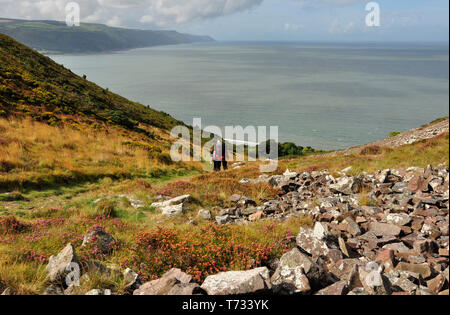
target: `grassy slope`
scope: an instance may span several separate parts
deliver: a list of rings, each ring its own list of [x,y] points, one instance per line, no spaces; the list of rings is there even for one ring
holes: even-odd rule
[[[41,188],[60,185],[72,185],[83,182],[94,181],[104,178],[123,179],[140,178],[153,179],[186,174],[201,169],[198,165],[182,163],[172,163],[165,140],[159,141],[117,128],[111,127],[104,130],[97,130],[87,127],[80,130],[74,128],[69,124],[63,124],[59,126],[51,126],[45,123],[33,121],[29,118],[23,119],[0,119],[0,192],[33,188]]]
[[[299,171],[305,171],[327,169],[336,174],[343,169],[351,166],[352,170],[347,173],[354,175],[363,172],[374,172],[381,169],[394,168],[407,168],[411,166],[424,167],[430,164],[435,165],[442,164],[449,165],[449,134],[445,133],[431,139],[419,141],[413,144],[403,146],[396,149],[375,147],[372,153],[365,150],[361,150],[349,155],[339,154],[335,156],[325,156],[316,155],[298,159],[286,160],[282,160],[280,164],[282,168],[287,168]]]
[[[132,102],[120,96],[110,92],[78,76],[44,56],[4,35],[0,34],[0,113],[6,114],[19,113],[26,113],[38,119],[45,120],[53,119],[57,120],[64,116],[79,116],[89,120],[92,124],[108,122],[133,130],[139,124],[143,124],[145,128],[151,126],[164,129],[168,129],[175,125],[181,123],[164,113],[153,110],[140,104]]]
[[[165,45],[207,41],[211,41],[211,38],[204,36],[195,36],[186,34],[182,34],[174,31],[159,31],[137,30],[109,27],[105,25],[97,24],[89,24],[83,23],[78,27],[67,27],[65,23],[53,21],[35,21],[13,20],[0,20],[0,32],[10,36],[27,45],[40,51],[70,53],[77,53],[96,52],[127,49],[160,45]]]
[[[32,187],[97,180],[106,176],[114,178],[130,178],[138,176],[152,178],[184,173],[195,168],[191,165],[173,164],[168,154],[171,144],[169,136],[170,129],[174,126],[184,124],[166,114],[133,102],[110,92],[78,76],[49,59],[6,36],[0,35],[0,191]]]
[[[49,256],[57,252],[69,241],[73,243],[82,259],[97,259],[106,264],[131,268],[140,272],[148,279],[161,274],[172,267],[180,267],[200,280],[209,274],[224,270],[244,269],[253,267],[262,261],[278,256],[291,247],[290,235],[295,235],[301,226],[313,224],[310,218],[293,218],[283,222],[262,221],[243,226],[216,227],[197,217],[196,213],[199,208],[211,209],[216,216],[215,206],[226,207],[230,204],[225,200],[233,193],[244,194],[261,203],[274,197],[276,192],[266,185],[240,185],[239,178],[259,176],[258,165],[251,162],[242,168],[216,174],[204,174],[172,179],[168,181],[150,181],[146,178],[140,179],[118,180],[106,179],[96,182],[37,191],[33,190],[23,191],[21,196],[26,199],[0,203],[0,244],[0,282],[12,287],[17,293],[39,293],[46,285],[44,267]],[[385,149],[375,154],[356,153],[348,156],[312,156],[281,161],[278,173],[283,172],[285,167],[301,170],[320,170],[326,168],[334,172],[351,165],[355,174],[360,170],[372,171],[383,168],[418,166],[424,167],[429,164],[449,163],[449,137],[447,133],[432,139],[401,147],[394,150]],[[84,233],[94,225],[101,225],[119,241],[112,256],[93,256],[86,250],[80,248]],[[172,196],[190,192],[194,199],[185,215],[174,219],[167,219],[149,206],[160,193]],[[119,278],[106,278],[95,275],[91,281],[83,285],[78,292],[82,293],[96,287],[109,287],[120,292],[123,288],[123,281]],[[145,207],[136,211],[126,199],[118,196],[124,194],[145,201]],[[159,244],[154,250],[148,251],[149,244]],[[7,221],[13,215],[18,221]],[[17,229],[4,232],[9,226]],[[361,194],[361,203],[365,197]]]

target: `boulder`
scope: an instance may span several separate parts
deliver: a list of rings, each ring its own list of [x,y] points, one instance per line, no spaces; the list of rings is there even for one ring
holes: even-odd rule
[[[257,208],[255,207],[251,207],[249,208],[243,209],[241,210],[241,214],[245,216],[249,216],[254,214],[259,211],[261,211]]]
[[[351,217],[348,217],[343,220],[343,223],[347,225],[347,231],[353,236],[357,236],[361,235],[361,230],[359,226]]]
[[[175,285],[174,285],[167,294],[167,295],[174,296],[183,295],[181,296],[198,295],[206,295],[206,292],[196,283],[180,283]]]
[[[259,211],[249,216],[249,221],[257,221],[261,219],[263,215],[263,211]]]
[[[90,261],[86,261],[82,262],[81,267],[83,273],[88,274],[88,273],[93,274],[111,276],[117,270],[114,270],[106,266],[100,262],[99,261],[89,260]],[[120,272],[115,273],[120,275]]]
[[[161,210],[161,211],[163,215],[170,217],[180,215],[184,213],[185,209],[185,204],[183,203],[176,205],[170,205],[158,208]]]
[[[408,185],[408,189],[413,192],[416,192],[426,190],[428,185],[427,181],[421,176],[417,175],[416,175],[409,181]]]
[[[198,216],[205,220],[210,220],[212,218],[211,211],[204,209],[198,211]]]
[[[402,230],[399,226],[391,224],[376,222],[371,222],[369,225],[369,231],[373,233],[378,236],[398,236],[400,235]]]
[[[109,289],[93,289],[86,293],[85,295],[90,295],[103,296],[107,296],[112,295],[111,290]]]
[[[124,288],[128,291],[133,291],[137,289],[142,285],[139,275],[135,272],[129,268],[128,268],[123,272],[123,276],[126,284]]]
[[[396,267],[396,270],[399,271],[410,272],[421,275],[424,279],[425,279],[431,276],[432,272],[431,267],[427,264],[413,264],[404,262],[400,262]]]
[[[449,267],[448,267],[444,270],[443,275],[447,281],[448,282],[450,282],[449,277]]]
[[[439,274],[439,275],[432,279],[428,281],[427,280],[427,285],[428,289],[429,289],[436,294],[438,294],[442,289],[444,285],[446,280],[444,276],[441,274]]]
[[[216,216],[215,218],[217,223],[222,225],[232,221],[233,220],[231,215],[227,215],[223,216]]]
[[[176,285],[183,284],[188,284],[192,282],[192,277],[178,269],[173,268],[166,273],[159,279],[147,282],[142,285],[137,289],[133,293],[133,295],[167,295]]]
[[[158,208],[156,209],[164,208],[169,206],[183,204],[190,201],[191,200],[191,196],[189,195],[182,195],[168,200],[151,204],[151,207]]]
[[[404,213],[390,213],[392,214],[388,214],[385,219],[387,223],[396,225],[400,226],[404,226],[409,224],[412,220],[410,216],[408,214]]]
[[[389,295],[392,293],[390,283],[386,276],[382,275],[379,269],[370,268],[370,263],[364,268],[359,268],[359,277],[365,291],[372,295]],[[375,263],[373,266],[377,266]]]
[[[399,272],[391,271],[387,273],[385,273],[385,275],[388,279],[390,282],[393,291],[396,292],[402,292],[413,293],[419,287],[415,283],[406,277],[402,277]]]
[[[306,275],[312,290],[322,288],[330,282],[322,267],[305,254],[301,253],[299,249],[295,248],[281,256],[277,269],[272,277],[272,281],[275,287],[274,291],[283,291],[290,294],[298,292],[305,293],[307,289],[306,284],[302,275]]]
[[[269,270],[265,267],[258,268],[246,271],[235,271],[223,272],[213,275],[207,277],[201,287],[203,289],[210,295],[226,295],[249,294],[269,292],[272,287],[270,280]]]
[[[80,264],[75,252],[73,245],[69,243],[64,249],[55,256],[51,256],[49,259],[49,262],[46,268],[50,282],[63,284],[67,286],[66,281],[66,276],[72,272],[71,265],[72,263],[76,265],[80,268]]]
[[[108,255],[112,253],[113,249],[113,244],[115,243],[115,239],[111,235],[107,233],[102,229],[98,228],[94,228],[94,229],[86,234],[83,240],[82,247],[86,246],[89,244],[93,245],[100,254]]]
[[[294,293],[305,294],[311,292],[311,287],[308,279],[304,273],[303,269],[299,266],[291,267],[287,264],[284,263],[279,266],[274,274],[271,279],[273,287],[274,294],[296,294]]]
[[[339,281],[317,292],[315,295],[323,295],[328,296],[337,295],[347,295],[348,291],[348,286],[347,281]]]
[[[340,177],[335,184],[330,184],[329,187],[330,191],[334,193],[338,193],[346,195],[350,195],[359,193],[361,191],[362,187],[361,180],[357,178],[351,177]]]
[[[305,227],[302,227],[299,233],[296,238],[297,245],[303,250],[314,257],[318,257],[322,256],[326,257],[330,252],[330,248],[328,243],[322,239],[321,239],[316,236],[320,236],[320,233],[314,233],[313,229]]]

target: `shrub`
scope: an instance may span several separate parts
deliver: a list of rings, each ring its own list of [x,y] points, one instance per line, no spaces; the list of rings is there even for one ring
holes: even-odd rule
[[[29,226],[23,223],[18,220],[13,216],[8,216],[10,217],[2,218],[0,220],[0,233],[3,234],[16,234],[26,232],[29,228]]]
[[[254,239],[243,229],[233,226],[221,226],[210,224],[199,228],[187,230],[183,233],[177,229],[161,228],[148,232],[143,232],[138,235],[130,260],[126,259],[121,264],[139,270],[145,279],[156,278],[171,268],[179,268],[191,275],[199,282],[209,275],[215,274],[222,271],[249,269],[264,265],[270,260],[279,256],[290,248],[288,244],[284,242],[287,232],[276,233],[273,224],[267,224],[262,227],[266,237],[264,241],[258,241]]]
[[[14,192],[2,194],[0,194],[0,201],[19,201],[26,200],[20,192],[14,191]]]
[[[112,218],[117,216],[116,215],[115,203],[111,201],[107,200],[102,200],[96,205],[94,216],[103,216]]]
[[[171,165],[173,162],[170,155],[166,153],[160,153],[162,154],[158,154],[157,157],[158,161],[166,165]]]
[[[3,160],[0,160],[0,172],[8,172],[16,168],[17,166],[19,166],[12,162]]]

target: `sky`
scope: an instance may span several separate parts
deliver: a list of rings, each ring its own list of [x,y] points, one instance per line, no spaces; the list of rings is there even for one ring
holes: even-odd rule
[[[228,41],[249,40],[264,41],[369,41],[426,42],[449,42],[449,0],[379,0],[375,1],[357,0],[80,0],[76,1],[64,0],[0,0],[0,17],[6,18],[66,20],[66,5],[71,1],[79,4],[81,21],[106,24],[112,26],[146,29],[170,29],[192,34],[209,35],[217,40]],[[366,26],[366,17],[370,12],[365,9],[368,2],[376,2],[379,6],[380,26]]]

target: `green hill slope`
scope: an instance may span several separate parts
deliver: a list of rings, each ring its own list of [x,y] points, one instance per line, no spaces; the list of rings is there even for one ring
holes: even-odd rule
[[[105,25],[97,24],[87,24],[83,23],[78,27],[67,27],[65,23],[54,21],[32,21],[5,19],[0,18],[0,32],[12,37],[18,41],[39,51],[47,52],[68,53],[86,53],[128,49],[153,46],[212,41],[211,37],[205,36],[198,36],[183,34],[173,31],[162,31],[138,30],[109,27]]]
[[[176,125],[181,123],[168,115],[131,101],[102,88],[76,75],[67,69],[48,58],[0,33],[0,115],[27,114],[38,120],[52,119],[57,120],[64,115],[81,116],[101,122],[106,122],[121,126],[131,130],[138,130],[139,123],[167,130]]]

